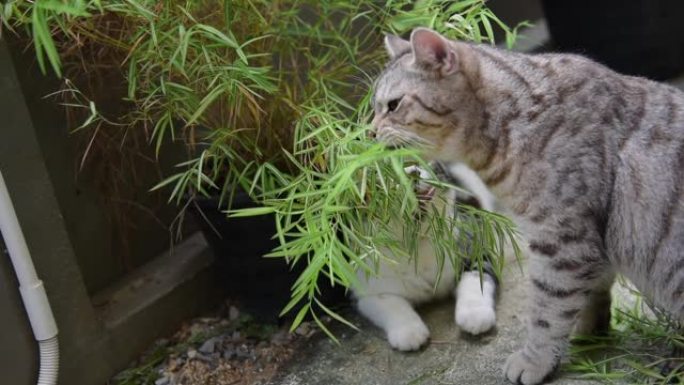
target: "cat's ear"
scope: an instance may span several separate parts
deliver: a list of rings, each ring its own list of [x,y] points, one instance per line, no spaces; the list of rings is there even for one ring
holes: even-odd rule
[[[410,41],[413,52],[415,63],[420,68],[431,71],[437,71],[444,76],[454,73],[458,70],[458,62],[456,54],[448,40],[438,33],[430,29],[424,28],[415,28],[411,34]]]
[[[391,59],[395,59],[395,58],[403,53],[411,50],[411,45],[409,41],[405,40],[398,36],[389,34],[386,34],[384,41],[385,47]]]

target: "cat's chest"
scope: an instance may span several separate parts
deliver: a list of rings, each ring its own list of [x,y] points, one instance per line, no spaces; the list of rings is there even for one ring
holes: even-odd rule
[[[401,266],[404,277],[412,277],[419,280],[432,288],[438,287],[438,291],[442,288],[446,289],[453,284],[454,276],[454,271],[451,261],[447,258],[443,260],[437,255],[431,243],[427,238],[420,242],[417,255],[415,259],[411,259]]]

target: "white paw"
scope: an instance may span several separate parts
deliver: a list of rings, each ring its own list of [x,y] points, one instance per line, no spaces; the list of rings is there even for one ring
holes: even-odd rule
[[[420,321],[416,322],[412,322],[397,326],[387,331],[388,341],[393,348],[403,351],[410,351],[417,350],[426,343],[429,337],[429,331],[425,324]]]
[[[495,311],[492,307],[480,305],[471,307],[465,306],[457,306],[455,317],[456,324],[458,325],[461,330],[475,335],[483,333],[492,329],[496,323],[496,318]]]
[[[556,356],[552,354],[537,358],[531,358],[521,350],[510,355],[504,367],[504,373],[508,380],[516,384],[529,385],[535,385],[544,382],[550,374],[556,370],[559,361]]]

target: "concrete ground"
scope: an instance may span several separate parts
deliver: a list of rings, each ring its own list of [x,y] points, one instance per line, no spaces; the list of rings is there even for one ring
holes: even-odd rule
[[[338,346],[323,334],[309,343],[270,385],[361,385],[476,384],[480,385],[509,384],[504,379],[501,368],[508,355],[517,349],[524,340],[525,334],[523,317],[526,286],[524,275],[515,261],[511,261],[506,268],[497,307],[497,328],[484,336],[476,337],[460,333],[454,322],[454,300],[431,304],[420,309],[420,313],[431,331],[431,342],[423,351],[411,353],[403,353],[391,349],[381,331],[363,319],[351,308],[343,313],[361,329],[357,332],[342,325],[335,325],[334,330],[342,343]],[[582,385],[599,383],[569,378],[567,374],[558,377],[553,383],[559,385]]]

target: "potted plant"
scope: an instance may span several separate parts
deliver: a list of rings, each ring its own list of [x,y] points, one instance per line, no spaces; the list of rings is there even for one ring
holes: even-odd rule
[[[430,26],[454,38],[491,42],[494,25],[504,29],[510,45],[517,31],[506,28],[484,5],[484,0],[377,1],[307,0],[270,1],[259,0],[174,3],[170,1],[81,1],[71,3],[16,1],[4,6],[3,25],[19,32],[24,28],[32,38],[38,64],[57,73],[78,75],[61,94],[69,98],[68,108],[85,111],[82,129],[103,122],[112,129],[142,130],[159,153],[172,141],[185,143],[189,159],[178,165],[178,171],[154,187],[168,190],[172,201],[184,207],[203,206],[204,216],[225,219],[225,209],[231,218],[212,226],[231,242],[222,246],[212,236],[220,258],[257,259],[265,252],[299,270],[291,280],[285,280],[291,298],[283,310],[284,314],[296,309],[293,328],[308,314],[320,324],[321,314],[343,321],[321,298],[323,285],[346,288],[355,282],[357,269],[373,275],[381,246],[410,250],[410,245],[399,241],[386,225],[390,217],[405,217],[408,233],[418,234],[411,219],[417,203],[411,182],[402,171],[407,161],[427,166],[413,149],[388,149],[366,138],[371,80],[384,61],[380,47],[384,31],[406,33],[416,26]],[[474,260],[482,260],[486,254],[503,255],[501,239],[514,237],[510,222],[499,215],[469,209],[459,222],[450,222],[438,213],[430,215],[429,233],[441,247],[440,258],[450,258],[458,264],[453,227],[472,227]],[[89,67],[120,73],[123,86],[118,97],[126,103],[129,111],[112,116],[102,112],[87,91]],[[255,247],[236,248],[236,234],[253,233],[260,240],[249,240]],[[230,263],[232,276],[248,276],[253,264]],[[266,222],[245,222],[238,219],[267,214]],[[270,285],[273,274],[259,276],[256,285]],[[71,72],[63,63],[75,63],[87,68]],[[84,52],[96,52],[85,60],[70,60]]]
[[[681,38],[684,34],[684,25],[681,21],[681,17],[684,13],[684,2],[676,0],[634,0],[626,1],[614,0],[592,1],[584,0],[574,1],[542,0],[545,17],[556,49],[567,51],[572,51],[585,54],[623,73],[644,76],[658,80],[665,80],[680,74],[684,69],[684,44]]]

